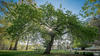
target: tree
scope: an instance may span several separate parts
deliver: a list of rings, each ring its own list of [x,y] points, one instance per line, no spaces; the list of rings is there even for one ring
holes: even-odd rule
[[[85,50],[86,47],[91,47],[92,45],[90,44],[94,41],[89,42],[90,39],[86,40],[81,40],[77,38],[76,37],[73,41],[73,48],[82,48],[80,49]]]
[[[10,26],[9,22],[6,22],[8,21],[4,18],[6,17],[1,16],[0,21],[0,43],[1,49],[8,49],[9,45],[8,45],[10,42],[8,38],[9,38],[9,35],[7,35],[6,29],[8,29],[6,28]],[[7,43],[6,44],[6,42],[7,42]]]
[[[6,32],[5,31],[8,26],[8,24],[4,22],[8,22],[4,19],[2,17],[0,20],[0,35],[4,35]]]
[[[100,16],[100,0],[87,0],[82,8],[81,15],[81,16],[86,17],[90,17],[87,19],[90,19],[88,24],[91,26],[97,27],[98,29],[98,31],[100,30],[99,27],[99,21],[98,17]],[[99,31],[98,34],[99,36],[100,34],[100,33]],[[99,39],[100,38],[96,38],[95,40]]]
[[[80,15],[84,17],[89,17],[90,16],[94,17],[95,16],[100,15],[100,0],[86,0],[86,1],[83,7],[82,8]]]
[[[93,27],[88,26],[84,25],[78,20],[77,16],[72,14],[70,11],[66,11],[66,15],[61,9],[55,10],[51,4],[46,4],[48,5],[44,5],[43,4],[42,9],[44,12],[43,11],[44,17],[44,19],[48,19],[41,22],[44,22],[41,24],[49,30],[47,31],[46,31],[50,37],[50,41],[48,43],[45,51],[44,54],[49,54],[51,50],[51,48],[53,44],[54,39],[58,37],[58,36],[62,36],[62,35],[67,33],[72,35],[73,38],[75,38],[73,36],[75,36],[83,40],[86,39],[87,40],[88,39],[92,39],[89,41],[92,41],[97,35],[97,31],[94,30],[97,30]],[[79,29],[81,30],[78,30]]]
[[[79,37],[81,39],[90,38],[91,40],[95,38],[94,37],[98,36],[97,35],[97,33],[93,27],[89,27],[84,25],[78,20],[77,16],[73,14],[69,11],[66,11],[66,13],[63,12],[63,10],[59,9],[56,10],[52,4],[47,4],[41,5],[39,8],[35,5],[37,4],[27,4],[22,2],[22,4],[12,4],[12,2],[9,6],[7,5],[6,4],[8,11],[9,12],[5,15],[8,17],[6,17],[12,24],[9,28],[8,26],[7,33],[11,36],[16,40],[15,44],[15,48],[13,49],[16,49],[18,42],[19,39],[21,35],[25,34],[25,32],[32,32],[33,34],[36,33],[40,33],[40,34],[42,37],[43,38],[47,37],[46,38],[45,40],[47,41],[48,38],[49,40],[46,46],[46,50],[45,50],[44,54],[50,54],[51,49],[53,45],[55,39],[56,40],[58,37],[59,39],[62,35],[67,33],[72,35],[74,39],[74,37]]]
[[[63,32],[66,27],[65,25],[63,25],[67,20],[66,20],[66,17],[62,10],[59,9],[57,11],[54,8],[51,4],[42,5],[41,7],[42,7],[42,10],[44,15],[43,15],[42,23],[41,23],[44,26],[44,29],[47,29],[45,31],[47,36],[48,35],[50,37],[50,39],[46,47],[46,50],[45,50],[44,54],[49,54],[51,50],[51,47],[52,47],[54,40],[58,36],[60,36]],[[62,21],[61,23],[60,20]],[[61,20],[62,17],[62,20]],[[65,21],[64,20],[65,20]],[[63,23],[62,23],[63,22]],[[62,25],[62,26],[61,26]]]
[[[10,27],[7,28],[7,31],[9,35],[11,35],[11,37],[13,37],[13,39],[15,39],[15,47],[14,48],[15,50],[17,49],[18,40],[19,40],[21,34],[22,34],[27,31],[25,27],[28,26],[28,24],[30,24],[30,20],[31,22],[35,21],[35,22],[38,22],[35,20],[35,17],[37,19],[40,18],[41,16],[40,17],[36,17],[41,14],[37,12],[39,12],[39,9],[38,8],[37,9],[35,4],[30,4],[31,5],[23,3],[22,4],[15,4],[15,3],[6,3],[7,5],[5,5],[8,10],[8,11],[5,12],[4,10],[5,14],[7,16],[6,19],[8,19],[8,21],[10,21],[12,25]],[[31,23],[34,24],[34,23]],[[12,6],[10,7],[10,6]],[[36,15],[36,14],[38,14]],[[21,15],[23,15],[21,16]],[[36,14],[35,13],[36,13]],[[35,14],[35,15],[34,15]],[[32,21],[31,21],[32,20]],[[30,27],[30,26],[29,26]],[[25,30],[25,31],[24,31]]]
[[[95,17],[89,21],[89,25],[93,26],[98,28],[98,33],[99,35],[97,39],[95,40],[100,41],[100,37],[99,39],[100,33],[100,18],[99,20],[100,17],[97,18]]]
[[[94,27],[89,25],[85,25],[85,27],[82,27],[82,28],[85,28],[83,30],[80,28],[80,30],[82,32],[78,33],[79,35],[76,37],[73,38],[73,45],[74,47],[81,47],[82,49],[85,49],[87,47],[92,46],[88,44],[90,44],[95,41],[96,39],[98,39],[98,36],[100,36],[98,35],[98,28],[97,27]],[[94,35],[92,35],[93,33]],[[82,31],[81,30],[82,30]],[[81,35],[82,34],[82,35]],[[79,38],[80,37],[80,38]]]

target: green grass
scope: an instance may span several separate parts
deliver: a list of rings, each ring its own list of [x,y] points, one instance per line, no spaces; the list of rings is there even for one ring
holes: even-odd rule
[[[51,54],[45,55],[43,55],[44,50],[40,50],[28,51],[21,51],[17,50],[19,51],[9,50],[0,50],[0,56],[84,56],[82,55],[74,54],[70,54],[70,52],[66,50],[67,51],[63,50],[53,50],[52,49]]]
[[[33,51],[0,51],[0,56],[40,56],[42,54],[38,53],[37,53]]]
[[[64,54],[68,54],[71,53],[67,50],[52,50],[51,53],[57,53]]]
[[[18,51],[10,50],[12,51],[6,50],[1,50],[0,52],[0,56],[56,56],[60,55],[61,56],[60,54],[67,54],[68,52],[69,51],[59,50],[52,50],[51,52],[52,54],[47,55],[43,55],[44,50],[43,52],[43,50],[31,51]]]

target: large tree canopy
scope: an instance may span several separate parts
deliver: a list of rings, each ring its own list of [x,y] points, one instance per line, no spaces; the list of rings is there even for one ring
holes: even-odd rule
[[[51,50],[54,40],[55,40],[63,35],[67,33],[71,35],[73,38],[73,39],[77,37],[78,38],[82,40],[87,40],[91,41],[97,37],[97,29],[93,27],[86,25],[85,25],[79,21],[77,16],[73,14],[69,11],[67,10],[64,14],[63,10],[59,9],[55,9],[53,5],[51,4],[46,4],[39,6],[41,7],[36,7],[38,6],[34,3],[35,4],[32,4],[22,2],[21,4],[9,3],[6,5],[5,5],[7,9],[7,11],[4,11],[4,12],[6,16],[5,18],[10,22],[11,22],[11,27],[10,25],[7,29],[7,33],[13,37],[15,40],[16,38],[16,44],[17,44],[18,40],[19,39],[21,35],[25,34],[26,32],[30,32],[34,34],[35,33],[40,33],[40,34],[42,37],[43,38],[47,41],[47,39],[49,39],[47,44],[46,49],[44,53],[47,54],[49,54]],[[16,46],[18,45],[16,45],[14,45]]]

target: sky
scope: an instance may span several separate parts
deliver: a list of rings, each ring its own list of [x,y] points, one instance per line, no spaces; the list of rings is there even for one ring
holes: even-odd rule
[[[36,0],[36,2],[38,5],[43,4],[48,1],[48,3],[50,3],[54,5],[56,7],[54,8],[59,8],[60,6],[60,4],[62,4],[62,8],[66,8],[64,9],[72,11],[72,13],[79,14],[79,10],[80,11],[82,6],[84,5],[85,1],[86,0]]]
[[[85,1],[85,0],[35,0],[38,6],[42,4],[44,4],[48,1],[48,3],[49,3],[53,4],[55,8],[59,8],[60,6],[60,4],[62,4],[62,8],[65,8],[65,10],[69,10],[73,12],[71,13],[78,14],[79,14],[79,10],[80,11],[82,6],[84,5]],[[0,0],[0,2],[3,1],[12,1],[10,0]],[[18,2],[18,0],[13,0],[13,2]],[[1,6],[1,2],[0,4]]]

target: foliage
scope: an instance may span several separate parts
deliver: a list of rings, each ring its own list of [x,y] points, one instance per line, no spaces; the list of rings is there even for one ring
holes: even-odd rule
[[[82,45],[86,46],[88,44],[92,42],[96,39],[97,39],[98,35],[98,28],[87,25],[85,25],[79,21],[75,20],[77,19],[73,20],[73,19],[74,18],[70,19],[69,24],[70,22],[70,28],[69,29],[71,32],[73,39],[72,37],[74,46],[75,47]],[[86,45],[86,43],[87,43],[87,44]]]
[[[87,41],[88,40],[85,41],[78,39],[74,39],[73,44],[73,48],[84,48],[82,47],[87,48],[85,47],[90,47],[93,46],[88,44],[92,43]]]
[[[94,38],[95,40],[98,34],[96,33],[98,32],[96,28],[89,26],[83,24],[75,14],[71,14],[73,13],[67,10],[64,14],[64,11],[60,9],[55,9],[53,5],[51,4],[47,4],[41,5],[39,8],[35,3],[33,4],[24,3],[22,0],[22,3],[19,4],[15,3],[7,3],[5,2],[3,3],[4,5],[7,9],[7,11],[3,10],[2,10],[5,14],[6,15],[5,19],[9,22],[10,22],[11,25],[8,27],[6,31],[12,38],[13,39],[21,38],[22,36],[30,34],[41,33],[39,34],[45,41],[46,45],[48,45],[48,41],[50,44],[51,38],[54,38],[53,41],[57,39],[62,38],[60,37],[67,33],[71,35],[73,39],[74,41],[74,39],[78,39],[79,37],[79,41],[82,43],[84,42],[80,40],[82,40],[90,42],[94,40]],[[53,35],[54,37],[51,36]]]
[[[99,33],[98,28],[89,26],[88,25],[83,27],[85,29],[82,29],[78,30],[83,32],[77,33],[79,35],[77,37],[73,38],[73,47],[90,47],[92,45],[88,45],[93,42],[95,41],[93,40],[97,40],[99,35],[98,33],[98,31]],[[81,36],[81,34],[82,34],[82,35]]]
[[[3,36],[1,40],[0,38],[0,50],[5,50],[6,48],[6,51],[9,47],[10,42],[7,38],[7,36]]]
[[[75,54],[81,54],[87,56],[93,56],[95,55],[91,52],[75,52]]]
[[[100,0],[86,0],[86,1],[83,7],[82,8],[80,15],[84,17],[93,16],[100,15]]]

